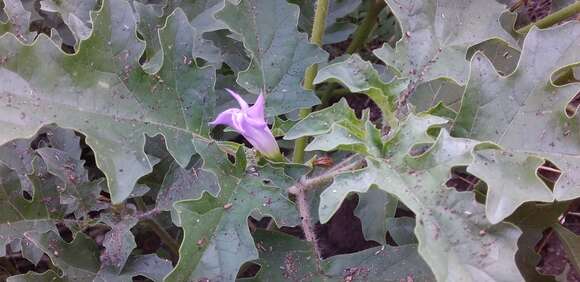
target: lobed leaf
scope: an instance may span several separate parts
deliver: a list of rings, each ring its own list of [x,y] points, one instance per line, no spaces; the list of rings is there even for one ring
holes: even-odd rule
[[[374,54],[397,72],[399,77],[409,78],[412,86],[416,86],[423,82],[427,82],[439,78],[449,78],[462,85],[466,83],[469,65],[466,56],[469,47],[492,38],[500,38],[515,46],[514,40],[501,26],[499,19],[505,9],[503,5],[495,2],[485,2],[474,0],[437,0],[401,2],[396,0],[387,0],[388,6],[400,22],[403,36],[396,44],[394,49],[385,44],[382,48],[375,50]]]
[[[357,171],[342,173],[336,177],[334,183],[321,194],[319,213],[321,222],[327,222],[350,192],[365,192],[373,185],[395,196],[416,215],[415,233],[419,243],[418,250],[439,281],[484,280],[492,281],[515,281],[523,280],[514,262],[517,240],[521,232],[514,225],[503,223],[492,225],[486,219],[483,212],[483,206],[476,202],[472,192],[458,192],[445,186],[452,168],[469,164],[473,158],[472,153],[480,143],[472,140],[450,137],[446,130],[442,129],[438,137],[427,151],[413,155],[409,155],[415,145],[427,142],[430,137],[425,133],[428,128],[442,122],[434,117],[423,117],[426,122],[421,123],[419,118],[412,115],[402,125],[395,135],[385,143],[386,151],[386,158],[367,157],[367,167]]]
[[[177,202],[174,206],[178,218],[174,219],[184,230],[183,240],[180,249],[180,258],[172,272],[167,276],[166,281],[180,281],[206,279],[220,281],[230,281],[234,280],[242,264],[258,258],[258,254],[251,237],[247,223],[248,217],[254,212],[260,215],[272,215],[278,226],[294,226],[298,224],[299,220],[292,202],[287,199],[284,191],[280,189],[290,186],[293,180],[280,169],[276,169],[269,166],[255,168],[256,172],[246,173],[246,162],[242,149],[238,150],[236,158],[236,164],[232,164],[214,142],[209,143],[196,139],[194,141],[196,149],[204,161],[203,169],[212,172],[219,181],[220,193],[216,198],[205,192],[200,199]]]
[[[0,98],[0,144],[15,138],[29,136],[44,124],[55,123],[63,127],[73,128],[86,135],[86,142],[94,151],[98,167],[105,173],[113,202],[118,203],[127,198],[139,177],[151,171],[151,163],[143,151],[146,134],[151,136],[163,133],[168,148],[179,164],[186,165],[195,150],[190,142],[192,134],[206,136],[208,129],[207,121],[213,114],[213,86],[215,79],[215,72],[211,67],[201,68],[183,61],[183,57],[190,57],[193,46],[194,31],[180,9],[170,16],[164,29],[159,33],[164,49],[164,65],[155,75],[149,75],[141,69],[138,60],[143,50],[143,43],[138,40],[135,33],[135,20],[128,3],[121,0],[104,1],[100,11],[93,13],[93,31],[90,37],[81,43],[78,53],[66,56],[42,34],[32,46],[21,45],[10,33],[0,38],[0,54],[8,55],[8,63],[0,65],[0,90],[3,94]]]
[[[317,271],[315,256],[310,244],[284,233],[260,230],[256,232],[255,237],[256,245],[260,253],[260,258],[257,262],[260,266],[260,270],[256,276],[250,279],[242,279],[242,281],[281,281],[286,280],[301,281],[406,281],[414,279],[421,281],[435,281],[433,275],[425,263],[418,254],[416,245],[409,245],[400,247],[386,246],[378,246],[354,253],[334,256],[321,261],[321,272]]]
[[[571,116],[566,113],[566,107],[580,89],[578,82],[556,87],[551,80],[552,74],[558,70],[580,62],[580,51],[576,47],[580,42],[580,33],[579,24],[571,22],[557,27],[544,30],[534,29],[530,31],[524,41],[522,52],[518,66],[514,72],[505,77],[500,76],[486,59],[477,54],[473,57],[470,77],[455,124],[454,131],[456,135],[479,140],[490,140],[502,146],[508,154],[521,158],[535,158],[534,164],[528,162],[526,172],[522,166],[512,175],[504,175],[500,178],[492,173],[480,174],[481,178],[488,183],[490,193],[503,196],[488,199],[487,216],[495,222],[503,219],[525,201],[563,201],[580,197],[579,180],[577,171],[580,166],[580,116],[576,114]],[[551,200],[547,197],[545,185],[533,179],[537,169],[546,159],[555,164],[562,172],[554,187]],[[522,175],[536,183],[526,189],[533,189],[531,194],[522,195]],[[518,200],[509,204],[498,202],[519,194]],[[499,182],[506,183],[511,182],[518,185],[506,186],[507,191],[499,187]],[[496,209],[506,205],[508,210],[501,211]],[[495,159],[503,164],[508,160],[504,157],[500,160]]]
[[[381,136],[380,132],[368,119],[368,114],[361,121],[357,118],[354,112],[348,105],[345,99],[341,99],[340,101],[332,106],[310,114],[305,118],[294,125],[286,134],[284,139],[291,140],[306,136],[315,136],[314,140],[304,149],[307,151],[320,150],[325,151],[329,151],[337,149],[355,152],[363,154],[377,155],[381,155]]]
[[[284,0],[243,0],[236,4],[226,1],[225,8],[216,13],[216,18],[222,21],[227,25],[229,30],[241,37],[245,48],[251,55],[251,62],[248,68],[238,74],[237,83],[249,92],[257,95],[263,92],[266,96],[266,112],[269,117],[290,112],[297,109],[310,107],[318,103],[319,99],[311,92],[306,91],[300,86],[306,69],[309,65],[322,62],[327,59],[327,54],[315,45],[308,43],[307,36],[297,31],[297,25],[299,13],[298,9],[295,5],[289,4]]]

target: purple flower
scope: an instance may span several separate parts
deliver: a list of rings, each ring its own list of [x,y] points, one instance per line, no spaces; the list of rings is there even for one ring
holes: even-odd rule
[[[270,159],[277,160],[283,159],[276,141],[265,120],[264,114],[265,100],[262,94],[258,97],[254,105],[250,107],[239,95],[230,89],[225,90],[235,98],[240,106],[240,109],[236,108],[231,108],[220,113],[214,121],[210,122],[212,126],[223,124],[232,128],[239,133],[254,146],[254,148]]]

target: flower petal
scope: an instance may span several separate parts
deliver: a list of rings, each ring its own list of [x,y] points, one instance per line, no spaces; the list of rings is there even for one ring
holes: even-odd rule
[[[264,94],[260,94],[254,104],[248,110],[248,115],[252,118],[258,119],[261,120],[265,120],[265,99],[263,95]]]
[[[225,90],[231,95],[232,95],[234,99],[236,99],[242,110],[247,110],[249,106],[248,105],[242,97],[238,94],[233,91],[233,90],[226,88]]]
[[[240,112],[240,110],[235,108],[231,108],[224,111],[217,116],[215,120],[209,123],[209,124],[213,126],[220,125],[227,125],[231,127],[233,127],[234,123],[233,122],[233,117]]]

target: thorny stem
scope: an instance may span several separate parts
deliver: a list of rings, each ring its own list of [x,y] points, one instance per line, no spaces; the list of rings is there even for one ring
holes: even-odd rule
[[[340,173],[358,168],[363,164],[362,159],[356,159],[359,157],[354,155],[339,163],[321,175],[313,178],[300,180],[297,184],[289,188],[288,192],[296,196],[296,203],[301,219],[302,227],[306,240],[312,243],[317,257],[317,264],[318,270],[320,270],[321,250],[316,237],[314,222],[311,215],[308,200],[308,194],[310,190],[323,184],[331,180]]]
[[[314,20],[310,42],[318,46],[322,46],[322,41],[325,30],[325,24],[328,11],[328,0],[318,0],[316,6]],[[294,163],[304,163],[304,150],[307,144],[308,139],[306,136],[296,139],[294,148],[293,159]],[[305,72],[304,85],[304,89],[314,91],[314,86],[313,82],[318,71],[318,64],[313,64]],[[301,120],[311,113],[311,108],[307,108],[299,110],[299,116]]]
[[[578,13],[580,13],[580,2],[577,2],[557,11],[557,12],[551,14],[534,23],[531,23],[515,31],[520,34],[524,34],[528,32],[534,25],[540,28],[545,28],[549,27]]]
[[[311,216],[310,211],[310,207],[307,199],[308,191],[303,190],[296,194],[296,204],[298,208],[301,219],[301,223],[304,234],[307,241],[312,243],[316,256],[316,261],[318,270],[320,270],[320,260],[322,259],[321,250],[316,236],[314,223]]]
[[[386,0],[373,0],[369,2],[369,8],[366,16],[361,23],[354,32],[353,39],[347,48],[346,52],[349,54],[352,54],[359,50],[365,43],[369,35],[374,28],[380,13],[386,6]]]
[[[173,258],[179,258],[179,245],[176,241],[153,217],[161,212],[156,208],[146,212],[146,205],[142,198],[138,197],[139,198],[135,198],[135,204],[137,205],[138,209],[142,211],[142,213],[138,215],[138,218],[144,220],[143,223],[147,224],[152,230],[161,240],[167,247],[171,254]]]

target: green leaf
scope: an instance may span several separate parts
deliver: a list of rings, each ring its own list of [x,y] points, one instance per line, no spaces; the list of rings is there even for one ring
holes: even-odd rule
[[[564,227],[560,224],[554,224],[553,227],[562,242],[568,256],[567,256],[570,261],[570,263],[574,266],[577,271],[580,271],[580,235],[576,235],[575,233]]]
[[[139,275],[144,276],[156,282],[161,282],[166,275],[171,271],[172,266],[171,261],[164,259],[159,258],[156,254],[149,254],[147,255],[135,256],[130,258],[125,265],[121,277],[125,277],[127,282],[134,281],[134,277]]]
[[[492,38],[500,38],[516,46],[515,42],[507,32],[503,30],[499,20],[500,16],[505,10],[504,6],[495,2],[485,2],[474,0],[434,0],[400,3],[395,0],[388,0],[387,4],[398,19],[401,25],[403,37],[396,44],[395,50],[386,44],[380,49],[375,50],[374,54],[398,72],[400,77],[410,79],[411,90],[422,82],[427,82],[439,78],[449,78],[462,85],[466,82],[468,71],[468,62],[465,58],[469,47]]]
[[[438,79],[423,83],[418,86],[413,94],[409,99],[410,103],[414,106],[417,112],[421,112],[429,110],[441,103],[446,106],[456,111],[459,110],[461,99],[464,91],[463,87],[457,84],[452,80],[445,78]]]
[[[568,207],[570,203],[564,202],[558,202],[549,204],[537,203],[527,203],[518,208],[515,213],[510,216],[507,221],[515,224],[524,232],[518,241],[518,250],[515,257],[517,265],[526,281],[555,281],[553,277],[544,276],[538,273],[537,266],[541,259],[540,255],[536,251],[536,247],[538,243],[544,236],[543,232],[552,225],[559,222],[559,218]]]
[[[580,176],[577,172],[580,167],[580,115],[568,116],[565,111],[567,105],[580,89],[580,85],[576,83],[563,86],[555,86],[551,81],[551,75],[557,70],[580,62],[580,50],[571,47],[580,45],[580,28],[578,23],[571,22],[554,28],[544,30],[534,29],[529,32],[524,41],[522,52],[517,69],[507,77],[500,76],[483,56],[477,54],[473,57],[470,77],[455,125],[454,133],[459,136],[482,140],[490,140],[502,146],[507,152],[533,155],[550,160],[563,172],[553,188],[553,198],[562,201],[580,197],[578,186]],[[495,180],[484,178],[489,183]],[[506,178],[498,181],[511,181]],[[498,189],[490,185],[491,190]]]
[[[476,52],[482,52],[492,63],[499,74],[503,76],[507,75],[511,73],[516,69],[517,65],[520,55],[519,51],[509,46],[510,45],[506,42],[497,38],[493,38],[471,47],[468,51],[467,57],[471,59]]]
[[[182,11],[178,10],[168,18],[167,25],[158,33],[164,49],[164,63],[157,75],[149,75],[141,69],[138,60],[145,45],[137,39],[135,32],[135,20],[129,4],[121,0],[110,0],[104,2],[100,11],[93,13],[93,32],[89,38],[81,43],[78,54],[65,55],[42,34],[32,46],[20,45],[13,36],[0,37],[0,53],[9,54],[8,63],[0,66],[0,90],[4,94],[0,102],[0,144],[15,138],[30,136],[44,124],[55,123],[64,127],[76,129],[86,135],[86,142],[94,151],[98,167],[105,173],[113,202],[118,203],[126,199],[135,185],[137,179],[151,171],[152,167],[149,159],[143,151],[145,136],[164,135],[168,149],[180,165],[185,166],[195,150],[190,140],[192,135],[207,135],[208,129],[207,121],[213,114],[214,103],[213,90],[215,70],[210,67],[201,69],[184,61],[184,57],[190,58],[194,40],[194,33]],[[21,117],[17,121],[12,117]]]
[[[88,173],[84,166],[84,160],[80,160],[80,153],[77,158],[71,156],[66,152],[57,149],[45,147],[37,149],[36,152],[45,162],[48,172],[60,179],[59,186],[59,191],[62,203],[67,205],[67,214],[74,211],[76,218],[87,217],[89,212],[100,210],[108,206],[104,203],[97,200],[105,184],[104,179],[100,179],[93,181],[89,181],[88,177]]]
[[[224,0],[169,0],[164,10],[166,14],[171,14],[176,8],[181,8],[187,16],[190,23],[198,32],[203,33],[227,28],[223,23],[215,18],[215,14],[224,7]]]
[[[164,178],[157,196],[156,207],[162,210],[170,210],[175,202],[182,200],[197,199],[201,197],[203,192],[206,191],[215,196],[219,191],[218,181],[213,173],[198,168],[201,162],[200,158],[196,158],[195,165],[189,169],[183,168],[176,163],[171,164]]]
[[[100,271],[94,279],[89,281],[104,282],[132,282],[134,277],[139,275],[144,276],[156,282],[161,282],[166,274],[171,270],[171,262],[160,258],[154,254],[132,257],[128,260],[122,273],[120,274],[113,274],[109,272]],[[61,277],[52,270],[50,270],[43,273],[27,272],[29,273],[9,277],[7,281],[12,282],[35,282],[39,281],[54,282],[60,282],[79,281],[78,279],[65,276]]]
[[[197,139],[194,140],[196,149],[204,161],[203,169],[212,172],[219,181],[221,190],[217,198],[212,197],[208,193],[204,193],[201,199],[177,202],[174,206],[178,217],[176,221],[184,230],[182,243],[180,249],[180,258],[176,266],[165,281],[178,281],[197,280],[203,278],[212,280],[233,281],[243,263],[256,259],[258,254],[253,242],[247,223],[248,216],[253,212],[263,216],[270,215],[275,219],[278,226],[298,226],[299,220],[293,203],[285,197],[286,192],[280,188],[291,186],[294,180],[285,174],[282,168],[278,169],[269,166],[261,167],[255,167],[255,171],[246,174],[246,162],[242,147],[238,152],[236,158],[236,165],[231,163],[215,142],[207,143]]]
[[[8,167],[16,172],[20,178],[21,186],[22,190],[29,192],[32,190],[30,181],[26,175],[33,173],[32,167],[33,159],[37,154],[33,148],[33,142],[36,149],[42,149],[48,147],[57,149],[65,152],[70,156],[80,160],[81,153],[80,138],[76,135],[74,131],[50,125],[39,130],[36,135],[28,139],[19,139],[13,140],[0,146],[0,161]]]
[[[68,243],[63,240],[55,231],[51,231],[44,233],[29,232],[25,234],[27,238],[33,242],[49,256],[53,264],[61,269],[67,280],[86,281],[92,281],[100,267],[98,246],[92,239],[83,233],[77,233],[72,242]]]
[[[43,273],[39,273],[33,272],[30,271],[25,274],[15,275],[14,276],[8,277],[7,282],[61,282],[66,281],[57,275],[59,274],[56,273],[52,270],[48,270]]]
[[[27,239],[26,238],[22,238],[20,239],[21,251],[22,257],[26,258],[29,261],[34,265],[38,265],[44,255],[44,253],[31,242]]]
[[[255,244],[259,253],[259,259],[255,262],[260,265],[260,270],[256,275],[250,279],[244,279],[241,281],[284,281],[288,280],[295,281],[326,281],[317,271],[316,256],[311,244],[288,234],[276,231],[269,231],[258,229],[254,234]]]
[[[296,123],[296,121],[288,119],[289,120],[284,120],[279,117],[275,117],[274,121],[271,128],[272,132],[275,137],[280,137],[286,135],[286,134]]]
[[[304,72],[309,65],[322,62],[327,59],[327,54],[315,45],[308,43],[306,34],[299,33],[296,28],[299,14],[298,7],[288,3],[284,0],[243,0],[234,5],[227,0],[224,8],[216,14],[216,18],[224,22],[231,31],[242,36],[244,47],[251,53],[251,63],[247,70],[238,73],[237,83],[251,93],[256,95],[262,92],[267,96],[266,111],[268,116],[272,116],[290,112],[297,109],[309,107],[316,104],[320,101],[312,92],[308,92],[300,87]]]
[[[378,189],[371,188],[365,193],[358,193],[358,203],[356,208],[354,211],[354,215],[360,219],[363,233],[365,240],[371,240],[379,243],[382,245],[386,245],[386,235],[388,228],[386,222],[389,218],[393,217],[396,211],[398,200],[394,197]]]
[[[323,260],[321,264],[322,273],[318,273],[314,253],[309,243],[287,234],[273,231],[258,230],[254,236],[261,257],[257,262],[261,267],[257,275],[250,279],[245,279],[241,281],[284,281],[288,280],[295,281],[407,281],[412,278],[418,281],[435,281],[433,275],[425,263],[418,254],[416,245],[409,245],[401,247],[383,246],[376,247],[350,254],[337,255]]]
[[[74,1],[42,0],[40,0],[40,10],[47,12],[51,12],[59,14],[61,19],[68,27],[74,36],[77,43],[81,40],[88,38],[91,32],[90,11],[96,8],[97,2],[96,0]],[[62,38],[65,38],[64,30],[59,29]],[[65,42],[71,46],[75,46],[75,42]]]
[[[326,66],[319,71],[314,81],[317,84],[327,81],[335,81],[339,82],[349,89],[350,92],[357,93],[363,93],[373,100],[382,111],[384,120],[392,126],[396,123],[393,115],[395,104],[394,100],[407,86],[408,81],[404,80],[394,80],[388,83],[384,83],[380,75],[374,68],[371,63],[361,59],[360,56],[355,54],[343,61]]]
[[[223,7],[223,1],[209,0],[211,1],[196,1],[196,3],[190,3],[190,1],[170,1],[165,8],[165,15],[161,4],[144,4],[137,1],[133,2],[138,19],[138,30],[147,43],[145,47],[145,54],[148,60],[143,66],[144,70],[151,74],[157,73],[163,64],[165,48],[158,35],[160,28],[165,25],[167,18],[178,8],[183,11],[188,18],[193,14],[204,12],[205,7],[203,3],[207,4],[211,2],[217,6],[210,8],[213,9]],[[194,42],[193,49],[188,51],[192,54],[183,54],[182,63],[187,64],[193,64],[193,58],[202,58],[208,64],[218,68],[222,65],[222,59],[219,50],[214,46],[212,42],[202,38],[202,33],[208,31],[205,25],[191,23],[195,30],[193,33]],[[214,15],[212,11],[208,16]],[[219,21],[212,19],[217,23]]]
[[[493,223],[499,223],[510,215],[521,205],[525,202],[537,201],[542,202],[553,202],[552,192],[539,177],[536,173],[536,168],[545,162],[541,159],[531,155],[517,153],[513,154],[508,152],[496,150],[483,150],[475,153],[475,157],[472,163],[468,167],[467,171],[475,176],[486,181],[488,188],[486,200],[486,217]]]
[[[417,244],[417,240],[413,233],[415,226],[415,219],[410,217],[395,217],[387,219],[387,229],[390,235],[393,239],[399,246],[411,244]]]
[[[0,146],[0,162],[4,165],[17,173],[20,180],[20,186],[23,191],[32,191],[32,184],[26,175],[32,173],[32,160],[35,156],[35,152],[31,147],[31,140],[27,139],[15,139]]]
[[[439,280],[444,281],[484,280],[495,281],[516,281],[523,280],[514,262],[514,256],[517,249],[516,242],[521,233],[515,226],[505,223],[493,225],[486,220],[483,206],[476,202],[473,192],[459,192],[445,186],[453,167],[465,166],[471,162],[473,150],[481,143],[471,140],[450,137],[445,129],[441,129],[439,136],[435,141],[426,134],[427,128],[441,123],[441,119],[425,116],[421,118],[411,115],[391,139],[386,142],[386,159],[367,157],[367,168],[338,175],[333,183],[321,195],[319,213],[321,222],[327,222],[350,192],[365,192],[373,185],[395,196],[416,215],[415,233],[419,243],[419,252]],[[433,143],[427,151],[415,156],[409,155],[415,144]]]
[[[307,151],[312,151],[316,150],[329,151],[337,149],[355,152],[367,155],[380,155],[382,148],[380,131],[368,120],[368,112],[363,119],[358,119],[353,111],[348,105],[345,99],[342,99],[330,107],[324,109],[310,114],[305,118],[294,125],[287,133],[284,139],[291,140],[306,136],[315,136],[314,140],[304,149]]]
[[[115,274],[120,274],[124,267],[131,253],[136,246],[135,238],[131,230],[138,222],[134,209],[126,209],[121,215],[107,214],[101,217],[101,220],[112,229],[106,233],[102,244],[105,249],[100,258],[103,268]]]
[[[32,199],[28,200],[23,197],[18,176],[15,171],[11,170],[2,164],[0,164],[0,207],[2,211],[0,218],[0,255],[4,257],[5,245],[16,239],[23,238],[25,232],[33,231],[38,232],[45,232],[51,230],[56,230],[56,222],[63,218],[62,208],[59,203],[59,198],[54,179],[49,175],[44,173],[39,167],[41,164],[37,161],[34,167],[35,174],[29,176],[33,186],[32,194]]]
[[[28,43],[32,42],[32,41],[36,35],[36,32],[29,32],[31,13],[25,10],[21,1],[15,0],[3,0],[4,4],[4,11],[7,17],[7,22],[4,23],[0,21],[0,36],[8,32],[14,34],[17,38],[23,42]],[[9,58],[3,55],[0,58],[1,63]]]
[[[386,245],[372,248],[351,254],[344,254],[331,257],[323,261],[323,267],[325,274],[336,279],[341,278],[347,281],[370,281],[374,279],[381,281],[436,281],[429,267],[421,257],[417,251],[417,245],[408,245],[396,247]]]

